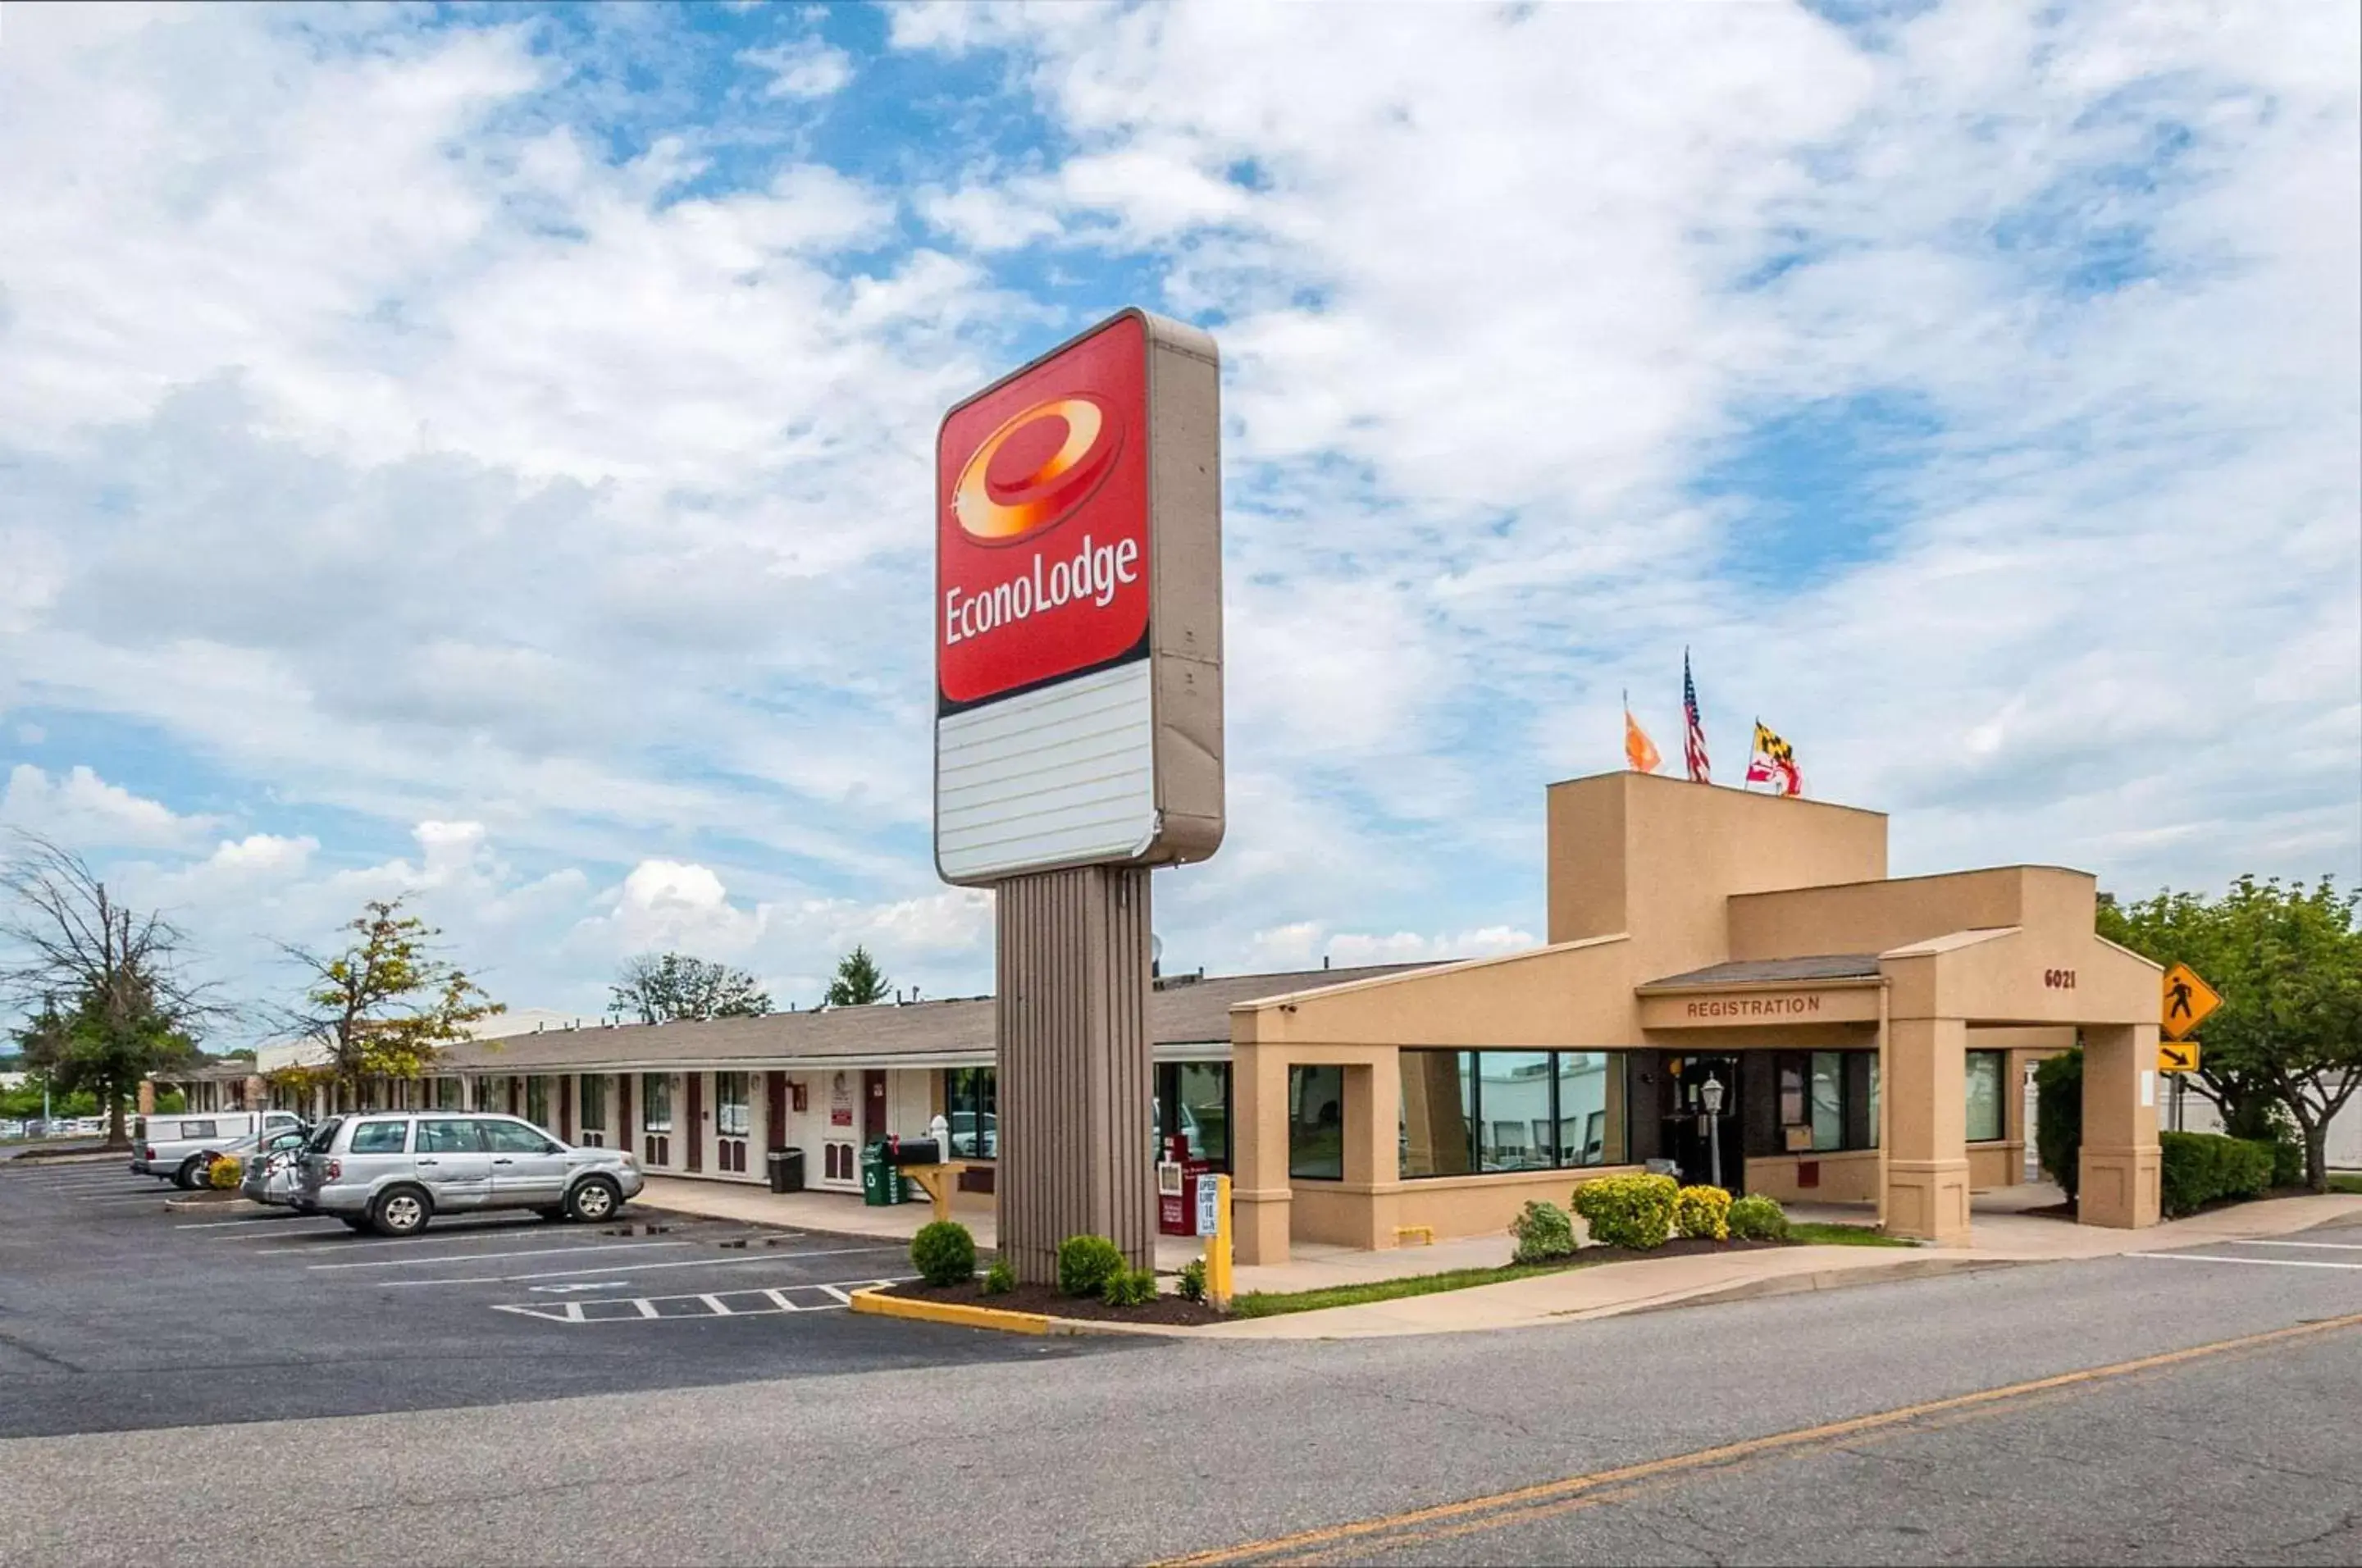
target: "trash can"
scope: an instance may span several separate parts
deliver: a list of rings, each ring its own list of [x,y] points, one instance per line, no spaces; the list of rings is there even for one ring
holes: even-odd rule
[[[870,1143],[863,1150],[860,1165],[861,1183],[866,1206],[882,1207],[897,1205],[904,1199],[903,1180],[899,1170],[887,1162],[885,1143],[883,1140]]]
[[[804,1151],[800,1148],[792,1147],[768,1152],[767,1162],[769,1189],[774,1195],[804,1191]]]

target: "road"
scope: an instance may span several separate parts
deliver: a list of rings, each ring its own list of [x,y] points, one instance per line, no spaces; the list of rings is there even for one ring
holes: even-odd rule
[[[905,1362],[810,1358],[844,1313],[519,1327],[572,1347],[628,1334],[632,1355],[661,1356],[664,1338],[729,1331],[747,1371],[559,1400],[502,1397],[355,1417],[88,1432],[0,1441],[10,1507],[0,1514],[0,1559],[47,1562],[191,1557],[235,1539],[257,1553],[348,1562],[1142,1562],[1210,1551],[1220,1560],[1430,1562],[2352,1562],[2362,1558],[2362,1225],[2216,1253],[2227,1262],[2137,1256],[2032,1266],[1499,1333],[1356,1342],[1092,1342],[1088,1352],[1020,1355],[988,1335],[913,1338]],[[13,1272],[6,1325],[25,1326]]]

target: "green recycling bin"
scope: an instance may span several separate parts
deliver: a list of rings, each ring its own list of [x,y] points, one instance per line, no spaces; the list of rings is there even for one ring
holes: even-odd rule
[[[904,1181],[900,1170],[886,1162],[886,1143],[882,1140],[865,1146],[860,1160],[861,1184],[866,1205],[878,1207],[894,1206],[905,1200]]]

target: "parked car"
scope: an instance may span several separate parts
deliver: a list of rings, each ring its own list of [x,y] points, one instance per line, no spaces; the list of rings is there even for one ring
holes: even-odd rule
[[[292,1206],[300,1176],[302,1152],[311,1134],[308,1128],[275,1132],[263,1140],[258,1151],[254,1139],[248,1139],[221,1153],[239,1158],[243,1165],[238,1192],[247,1199],[275,1206]]]
[[[0,1140],[10,1140],[20,1139],[26,1136],[26,1122],[17,1120],[0,1121]]]
[[[604,1220],[642,1190],[645,1181],[635,1156],[622,1150],[574,1146],[516,1117],[486,1113],[429,1111],[362,1113],[330,1119],[316,1128],[304,1146],[292,1206],[300,1212],[335,1215],[355,1231],[373,1229],[391,1237],[415,1233],[438,1213],[492,1209],[524,1209],[552,1220]]]
[[[202,1185],[207,1150],[218,1149],[261,1128],[271,1131],[304,1127],[303,1120],[291,1111],[276,1110],[264,1112],[237,1111],[139,1117],[133,1121],[131,1171],[171,1180],[185,1189]]]

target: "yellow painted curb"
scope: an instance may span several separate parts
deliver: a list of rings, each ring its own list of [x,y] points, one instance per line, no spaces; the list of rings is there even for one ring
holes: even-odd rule
[[[1053,1319],[1042,1314],[1001,1310],[957,1303],[929,1301],[912,1297],[888,1296],[873,1288],[853,1291],[849,1304],[852,1311],[1018,1333],[1046,1334],[1052,1331]]]

